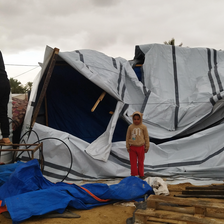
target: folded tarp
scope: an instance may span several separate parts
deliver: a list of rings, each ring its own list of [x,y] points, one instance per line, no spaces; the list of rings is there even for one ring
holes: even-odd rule
[[[0,187],[0,200],[2,200],[2,206],[6,205],[12,219],[14,223],[20,222],[34,215],[42,215],[54,211],[61,213],[63,213],[66,207],[69,206],[79,209],[90,209],[94,207],[111,203],[122,200],[128,201],[133,200],[143,200],[142,196],[146,194],[149,195],[154,193],[151,187],[144,181],[136,177],[128,177],[124,179],[118,184],[110,185],[98,183],[94,184],[87,184],[80,186],[73,184],[69,184],[61,182],[54,184],[43,177],[39,167],[39,164],[37,160],[32,160],[19,166],[12,174],[7,182]]]

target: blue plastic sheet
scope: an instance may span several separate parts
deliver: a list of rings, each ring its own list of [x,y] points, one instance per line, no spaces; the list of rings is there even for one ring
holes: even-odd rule
[[[62,214],[68,205],[77,209],[90,209],[94,207],[111,203],[122,200],[128,201],[135,200],[143,200],[142,196],[146,194],[154,194],[152,188],[144,181],[136,177],[128,177],[123,179],[120,183],[108,186],[107,184],[96,183],[94,184],[87,184],[80,186],[73,184],[69,184],[61,182],[54,184],[43,177],[39,167],[39,164],[37,160],[32,160],[17,167],[17,168],[6,183],[0,187],[0,198],[3,202],[3,206],[5,203],[14,223],[18,223],[35,215],[42,215],[52,211],[56,211]],[[108,201],[99,201],[84,190],[82,187],[86,189],[100,199],[111,199]]]
[[[16,163],[8,164],[4,165],[0,165],[0,186],[2,186],[9,178],[12,173],[16,168],[17,167],[21,164],[22,164],[22,162],[18,162]]]

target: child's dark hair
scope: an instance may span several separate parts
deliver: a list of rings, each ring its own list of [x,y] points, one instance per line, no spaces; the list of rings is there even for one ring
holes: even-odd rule
[[[136,114],[132,117],[135,118],[133,117],[138,116],[140,119],[140,115],[138,114]]]

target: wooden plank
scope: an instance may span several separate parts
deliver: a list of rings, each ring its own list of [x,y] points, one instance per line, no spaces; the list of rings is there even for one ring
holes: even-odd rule
[[[39,145],[38,143],[34,144],[27,144],[24,143],[20,144],[12,144],[6,146],[35,146],[36,144],[36,146]],[[7,145],[5,145],[1,143],[0,142],[0,146],[5,146]]]
[[[195,207],[191,207],[187,206],[181,207],[182,206],[172,204],[170,205],[166,203],[165,205],[163,204],[157,203],[157,205],[156,209],[159,210],[170,211],[187,214],[192,214],[192,215],[196,213],[196,214],[200,214],[205,216],[208,217],[216,218],[220,218],[224,219],[224,211],[222,210],[217,209],[216,208],[215,213],[213,208],[199,208],[203,210],[200,210],[199,212],[198,207],[195,211]],[[212,210],[214,211],[211,211]]]
[[[195,207],[195,214],[198,215],[205,216],[206,210],[205,208],[197,207]]]
[[[48,111],[47,102],[47,98],[46,93],[44,99],[45,99],[44,103],[45,101],[45,120],[46,122],[45,121],[46,126],[49,126],[48,117]]]
[[[0,148],[0,154],[2,150],[3,151],[13,151],[14,153],[17,152],[23,152],[27,151],[28,153],[28,151],[32,153],[32,154],[31,158],[34,159],[34,153],[39,149],[40,154],[41,152],[41,156],[39,156],[40,163],[41,169],[42,172],[44,167],[43,161],[44,163],[43,150],[43,144],[42,142],[38,144],[13,144],[9,146],[27,146],[25,147],[27,148],[23,149],[16,147],[18,148],[12,148],[4,149]],[[31,146],[35,148],[30,148]],[[12,159],[15,160],[15,158]]]
[[[160,222],[148,221],[147,220],[147,224],[166,224],[168,223]]]
[[[100,102],[101,101],[102,101],[106,93],[107,92],[103,91],[98,99],[91,110],[91,112],[94,112],[96,108]]]
[[[147,224],[167,224],[167,222],[162,222],[152,221],[148,221],[147,219]]]
[[[147,200],[147,206],[149,203],[149,201],[153,201],[167,203],[183,205],[193,207],[197,206],[198,207],[203,207],[207,208],[211,207],[219,209],[224,209],[224,203],[218,203],[209,201],[211,200],[201,199],[193,199],[195,198],[187,199],[183,200],[182,198],[172,197],[157,195],[150,195],[148,199]]]
[[[41,170],[43,173],[44,167],[44,162],[43,149],[43,142],[39,143],[41,144],[39,151],[39,155],[40,163]]]
[[[200,195],[174,195],[174,197],[189,198],[211,198],[220,199],[224,199],[224,195],[202,195],[198,194]]]
[[[147,222],[147,216],[141,215],[142,214],[138,215],[137,213],[137,216],[135,212],[135,219],[134,217],[135,223],[140,224],[146,224]],[[140,208],[139,210],[141,210]]]
[[[189,190],[214,190],[219,189],[220,190],[224,190],[224,185],[213,185],[211,186],[206,186],[208,187],[201,186],[197,186],[191,187],[193,186],[188,186],[184,189]]]
[[[217,218],[222,219],[223,220],[223,224],[224,222],[224,213],[221,212],[220,214],[218,211],[214,212],[212,210],[212,212],[207,210],[206,213],[206,217]]]
[[[157,202],[152,200],[148,200],[150,201],[147,201],[147,207],[155,209],[157,209]]]
[[[42,102],[45,96],[50,79],[54,68],[59,51],[60,50],[56,48],[55,47],[50,61],[49,66],[46,77],[44,81],[44,83],[41,91],[40,96],[38,100],[37,104],[34,111],[31,123],[31,127],[33,127],[34,124],[38,115]]]
[[[182,213],[189,214],[194,214],[195,212],[195,207],[182,207],[177,205],[175,206],[171,205],[173,206],[169,205],[162,205],[158,204],[157,206],[157,210],[161,210],[170,211]]]
[[[150,223],[151,219],[153,221],[155,221],[155,223],[163,223],[167,224],[167,223],[182,224],[191,224],[191,223],[183,221],[170,220],[162,219],[154,217],[147,217],[147,224]]]
[[[21,149],[17,148],[18,149],[0,149],[0,151],[13,151],[17,152],[22,151],[28,151],[35,152],[35,150],[30,148],[25,149]]]
[[[224,195],[224,190],[191,190],[187,191],[182,191],[182,194],[185,195]]]
[[[188,214],[184,214],[175,212],[166,211],[158,210],[154,210],[147,208],[146,210],[142,210],[138,209],[135,213],[135,217],[136,223],[140,217],[141,219],[141,216],[147,216],[147,220],[150,217],[154,217],[162,219],[167,222],[171,223],[175,223],[175,221],[184,221],[188,223],[191,222],[189,223],[210,224],[223,224],[224,222],[224,220],[206,217],[197,216]]]

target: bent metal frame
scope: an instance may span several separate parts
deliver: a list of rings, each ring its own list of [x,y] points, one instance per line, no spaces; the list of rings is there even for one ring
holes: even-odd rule
[[[43,155],[43,144],[42,142],[38,144],[11,144],[6,146],[16,146],[16,148],[4,148],[2,147],[7,145],[1,144],[0,145],[0,158],[1,156],[1,152],[6,151],[20,152],[26,152],[24,151],[31,152],[31,160],[34,159],[34,154],[39,148],[39,161],[42,173],[43,171],[44,166]],[[22,146],[24,146],[27,148],[18,148]],[[14,161],[14,158],[13,159]]]

